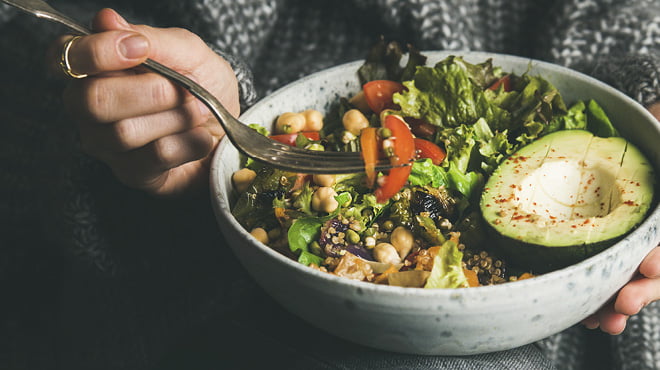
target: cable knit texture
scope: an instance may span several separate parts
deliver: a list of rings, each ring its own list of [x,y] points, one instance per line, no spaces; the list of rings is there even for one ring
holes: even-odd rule
[[[210,318],[243,311],[260,294],[224,244],[205,199],[157,200],[118,184],[106,166],[80,153],[75,126],[61,109],[61,92],[65,83],[44,73],[43,50],[57,34],[65,32],[61,27],[23,15],[0,4],[0,122],[3,132],[0,138],[0,287],[5,297],[0,307],[0,368],[23,369],[149,369],[192,328],[203,326]],[[532,57],[568,66],[599,78],[645,105],[658,101],[660,92],[660,3],[656,0],[561,0],[550,2],[515,0],[352,0],[226,0],[94,1],[52,0],[53,6],[80,19],[90,19],[100,7],[112,6],[132,22],[164,27],[184,27],[200,35],[210,47],[230,62],[239,80],[242,108],[288,82],[329,66],[361,58],[380,35],[428,50],[485,50]],[[601,369],[660,369],[660,304],[655,302],[630,319],[627,330],[617,337],[598,337],[577,326],[538,342],[534,347],[561,369],[578,369],[595,367]],[[546,362],[529,360],[531,351],[514,352],[527,368],[551,366]],[[492,368],[494,357],[477,357],[471,368]],[[291,364],[309,355],[289,355]],[[331,367],[327,359],[317,362],[319,368]],[[447,364],[439,360],[428,364]]]

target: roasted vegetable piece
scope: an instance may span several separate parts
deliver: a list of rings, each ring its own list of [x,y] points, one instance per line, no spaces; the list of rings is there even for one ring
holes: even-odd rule
[[[430,218],[435,222],[445,218],[452,220],[455,220],[455,201],[444,188],[420,187],[416,187],[412,189],[412,194],[410,204],[410,209],[413,215],[418,215],[423,214]]]
[[[360,258],[350,253],[345,253],[341,258],[338,264],[334,270],[334,274],[351,279],[363,281],[363,280],[372,281],[374,277],[374,274],[369,264]]]
[[[280,198],[283,198],[286,194],[296,182],[297,174],[263,166],[257,169],[257,175],[245,192],[239,195],[238,199],[233,208],[232,212],[236,218],[247,230],[251,230],[255,227],[262,227],[268,229],[277,225],[273,209],[273,201]]]

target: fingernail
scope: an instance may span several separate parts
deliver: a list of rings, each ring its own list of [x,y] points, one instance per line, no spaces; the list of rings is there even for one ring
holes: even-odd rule
[[[134,34],[121,40],[119,47],[119,51],[122,55],[128,59],[137,59],[146,56],[149,46],[148,40],[143,36],[138,34]]]

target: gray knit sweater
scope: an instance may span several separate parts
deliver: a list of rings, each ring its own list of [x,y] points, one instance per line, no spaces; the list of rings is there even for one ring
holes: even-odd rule
[[[118,184],[107,167],[79,152],[75,127],[61,109],[62,82],[45,75],[42,57],[45,47],[63,28],[27,17],[0,4],[0,243],[0,362],[0,368],[23,369],[152,369],[168,348],[178,348],[186,335],[219,315],[241,311],[244,306],[261,300],[261,294],[226,248],[209,207],[206,194],[179,200],[156,199]],[[660,99],[660,4],[659,0],[562,0],[551,1],[499,0],[265,0],[144,0],[80,1],[52,0],[52,5],[85,21],[102,7],[114,7],[130,21],[158,26],[182,26],[197,33],[232,63],[239,78],[244,107],[276,88],[303,75],[347,61],[361,59],[379,36],[412,44],[422,50],[484,50],[532,57],[572,67],[609,83],[646,106]],[[578,326],[536,344],[558,368],[660,369],[660,306],[654,303],[629,320],[627,331],[616,337],[597,336]]]

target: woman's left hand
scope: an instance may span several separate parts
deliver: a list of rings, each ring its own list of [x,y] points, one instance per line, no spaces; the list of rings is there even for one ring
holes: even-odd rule
[[[588,328],[593,329],[600,327],[602,331],[613,335],[620,334],[625,328],[628,317],[639,313],[641,309],[653,301],[660,300],[660,246],[658,246],[647,255],[638,268],[638,274],[620,290],[614,300],[611,301],[594,314],[582,321],[582,324]],[[660,121],[660,103],[655,103],[649,107],[649,111]]]

